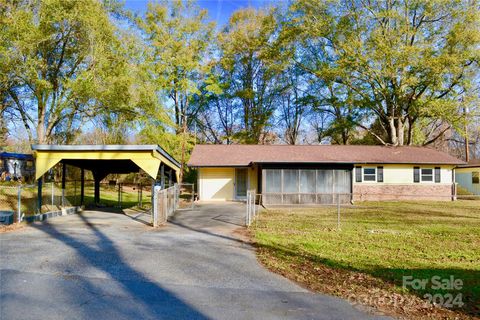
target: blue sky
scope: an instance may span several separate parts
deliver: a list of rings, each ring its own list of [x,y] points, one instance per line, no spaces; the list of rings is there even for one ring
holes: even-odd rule
[[[238,9],[248,7],[253,7],[257,8],[262,7],[267,7],[274,4],[276,0],[198,0],[197,3],[202,7],[208,10],[210,17],[210,19],[216,21],[218,26],[220,26],[226,23],[233,12]],[[140,14],[144,13],[150,0],[125,0],[125,7],[130,10]]]

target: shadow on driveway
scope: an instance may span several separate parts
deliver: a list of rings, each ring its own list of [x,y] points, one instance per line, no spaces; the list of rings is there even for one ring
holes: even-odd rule
[[[154,283],[125,262],[113,242],[83,215],[79,214],[80,218],[93,233],[97,239],[94,247],[56,229],[52,224],[47,223],[31,225],[35,228],[62,242],[76,251],[91,267],[99,269],[118,284],[119,288],[106,287],[99,285],[98,278],[93,284],[90,278],[73,276],[76,280],[80,280],[86,291],[90,293],[91,298],[79,302],[80,307],[88,309],[88,304],[95,304],[97,298],[101,298],[103,305],[107,300],[108,304],[104,306],[106,310],[96,310],[104,313],[103,319],[109,318],[116,319],[123,318],[142,319],[209,319],[207,317],[168,291]],[[115,296],[119,289],[128,296],[128,298]],[[86,309],[87,317],[91,316]],[[111,315],[105,318],[107,314]]]

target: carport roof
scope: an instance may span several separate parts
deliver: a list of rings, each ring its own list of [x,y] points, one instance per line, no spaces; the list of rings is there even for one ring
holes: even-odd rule
[[[105,173],[121,173],[134,172],[141,168],[152,177],[156,178],[161,162],[176,172],[177,180],[180,168],[180,164],[160,146],[156,145],[31,145],[36,159],[36,178],[38,179],[46,172],[56,164],[60,162],[72,165],[94,171],[95,170]]]
[[[334,163],[357,164],[439,164],[458,165],[466,163],[444,152],[424,147],[404,146],[400,147],[355,145],[196,145],[192,153],[188,165],[192,167],[209,167],[248,166],[253,163]]]

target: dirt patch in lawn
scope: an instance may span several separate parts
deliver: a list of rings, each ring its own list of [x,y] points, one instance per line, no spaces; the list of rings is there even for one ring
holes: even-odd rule
[[[415,295],[401,292],[392,284],[364,273],[333,268],[317,263],[313,263],[307,259],[297,259],[287,262],[283,258],[279,259],[267,249],[257,246],[258,259],[266,268],[283,276],[313,291],[340,297],[346,299],[352,304],[375,314],[388,315],[401,319],[479,319],[478,317],[467,315],[461,312],[450,310],[431,304]]]

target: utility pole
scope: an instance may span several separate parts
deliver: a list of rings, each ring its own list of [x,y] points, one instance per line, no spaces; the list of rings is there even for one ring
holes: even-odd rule
[[[182,113],[183,121],[183,125],[182,123],[183,128],[182,133],[182,145],[181,164],[180,179],[179,183],[181,183],[183,180],[184,171],[185,153],[185,142],[187,126],[187,117],[185,113],[183,115]]]

